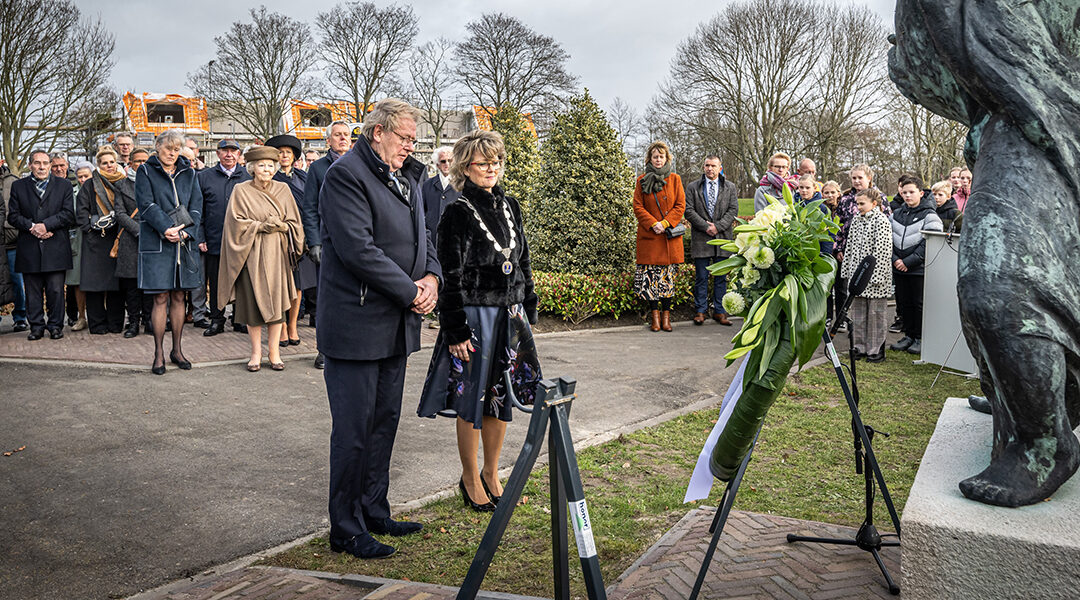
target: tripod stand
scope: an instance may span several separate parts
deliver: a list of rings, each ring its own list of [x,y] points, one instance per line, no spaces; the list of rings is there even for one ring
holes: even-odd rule
[[[900,546],[900,521],[872,448],[872,441],[875,433],[887,435],[863,424],[858,406],[859,402],[854,355],[853,327],[847,316],[846,306],[839,319],[848,324],[849,338],[851,389],[847,384],[843,371],[843,367],[828,330],[822,334],[826,347],[826,355],[830,358],[852,415],[852,428],[854,439],[856,473],[864,475],[865,487],[865,518],[854,539],[813,537],[787,534],[787,542],[812,542],[854,546],[871,553],[886,580],[889,592],[897,596],[901,591],[890,575],[880,556],[880,549],[885,546]],[[875,479],[880,489],[896,532],[885,536],[895,535],[896,540],[884,541],[873,522],[873,510],[875,498]]]

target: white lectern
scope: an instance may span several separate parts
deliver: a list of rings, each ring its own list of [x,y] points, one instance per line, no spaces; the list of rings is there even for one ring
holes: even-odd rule
[[[967,373],[978,374],[977,365],[969,350],[961,329],[957,290],[958,270],[959,235],[932,231],[922,231],[926,241],[926,253],[923,306],[922,347],[921,360]]]

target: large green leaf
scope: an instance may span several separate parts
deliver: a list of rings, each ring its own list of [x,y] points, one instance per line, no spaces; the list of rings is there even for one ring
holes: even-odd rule
[[[711,273],[715,275],[725,275],[738,268],[740,268],[746,264],[747,260],[741,256],[735,255],[717,263],[712,264],[708,268]]]
[[[812,359],[820,343],[825,326],[825,321],[829,291],[832,287],[836,271],[836,264],[834,258],[826,256],[822,259],[827,261],[831,268],[828,272],[818,274],[813,283],[805,292],[806,298],[806,317],[797,321],[793,337],[798,342],[795,349],[799,362],[800,368],[807,362]]]

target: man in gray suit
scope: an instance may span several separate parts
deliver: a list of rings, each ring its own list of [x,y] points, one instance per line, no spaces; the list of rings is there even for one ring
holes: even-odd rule
[[[692,182],[686,187],[686,201],[685,218],[691,223],[691,254],[695,267],[695,279],[694,292],[696,313],[693,320],[695,325],[702,325],[709,308],[708,286],[709,278],[713,279],[712,316],[715,321],[723,325],[732,325],[722,305],[722,298],[726,291],[726,276],[711,277],[708,266],[731,255],[718,247],[707,243],[713,239],[733,239],[733,223],[738,211],[738,201],[735,185],[725,179],[720,158],[711,154],[704,160],[704,174],[700,179]]]

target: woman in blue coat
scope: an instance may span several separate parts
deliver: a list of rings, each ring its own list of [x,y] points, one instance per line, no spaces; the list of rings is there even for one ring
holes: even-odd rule
[[[155,144],[156,154],[148,159],[137,171],[135,190],[140,217],[138,287],[155,298],[150,319],[156,344],[152,372],[159,375],[165,372],[163,345],[167,311],[170,318],[173,344],[169,359],[183,370],[192,368],[181,350],[182,329],[185,319],[184,292],[196,289],[204,283],[198,247],[202,207],[202,194],[193,169],[187,159],[179,155],[185,139],[178,132],[170,130],[158,135]]]

